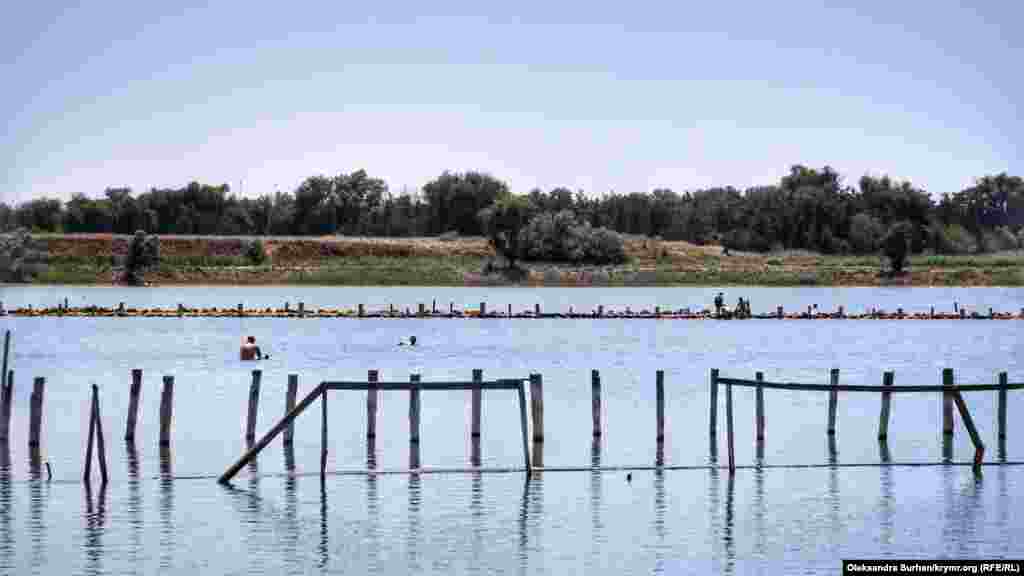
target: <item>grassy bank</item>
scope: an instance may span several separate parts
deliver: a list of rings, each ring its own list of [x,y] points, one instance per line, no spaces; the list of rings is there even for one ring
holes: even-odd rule
[[[879,274],[884,262],[877,256],[832,256],[796,251],[766,254],[736,253],[725,255],[719,247],[631,238],[626,241],[627,264],[604,267],[578,267],[549,263],[524,263],[529,275],[520,284],[573,286],[698,285],[825,286],[929,285],[942,286],[1024,286],[1024,252],[1008,252],[986,255],[918,255],[911,258],[907,275],[891,280]],[[162,263],[146,277],[155,284],[288,285],[500,285],[513,283],[501,276],[480,274],[493,253],[483,239],[470,237],[447,242],[435,238],[386,240],[336,238],[266,239],[268,260],[255,266],[243,255],[243,243],[237,239],[162,237],[161,241]],[[36,278],[36,284],[111,284],[117,272],[114,263],[126,246],[121,238],[99,237],[82,238],[55,236],[48,238],[50,257],[48,269]]]

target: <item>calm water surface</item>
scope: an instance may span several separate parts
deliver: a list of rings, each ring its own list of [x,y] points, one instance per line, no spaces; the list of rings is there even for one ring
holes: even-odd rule
[[[768,380],[827,382],[829,368],[839,367],[842,382],[880,384],[883,370],[896,371],[896,384],[939,383],[942,367],[953,367],[960,383],[993,382],[1000,371],[1024,381],[1021,321],[743,321],[260,319],[111,319],[3,317],[0,328],[12,329],[15,388],[11,445],[0,453],[0,573],[355,573],[459,572],[480,573],[835,572],[842,557],[1021,557],[1024,519],[1009,512],[1021,508],[1024,466],[987,467],[980,481],[965,466],[844,467],[878,462],[937,463],[943,460],[938,397],[895,396],[887,455],[877,445],[878,398],[873,395],[842,395],[836,443],[826,440],[826,395],[767,391],[765,465],[814,464],[822,467],[740,469],[733,480],[717,469],[635,471],[629,483],[623,471],[542,473],[527,483],[521,473],[329,476],[323,487],[318,480],[320,415],[305,414],[297,421],[294,451],[285,452],[277,441],[227,489],[213,479],[244,450],[243,431],[251,365],[236,360],[240,337],[251,333],[273,357],[264,362],[258,433],[282,414],[288,373],[300,374],[300,397],[322,379],[364,379],[368,369],[379,369],[384,380],[403,380],[419,372],[425,381],[469,378],[472,368],[484,369],[485,378],[524,377],[534,371],[544,376],[546,431],[543,459],[548,466],[705,465],[711,458],[707,434],[709,370],[744,378],[762,370]],[[7,287],[0,290],[4,306],[49,305],[68,297],[72,304],[271,306],[304,301],[308,307],[431,303],[525,308],[662,307],[707,306],[715,289],[175,288],[148,289]],[[750,297],[755,312],[817,303],[821,308],[951,309],[953,300],[972,309],[1019,310],[1024,304],[1024,289],[767,289],[726,288],[726,297]],[[332,394],[328,468],[335,470],[408,467],[408,394],[384,393],[375,446],[365,439],[365,393]],[[463,467],[470,463],[468,391],[423,394],[421,461],[424,466]],[[519,466],[523,460],[515,393],[485,393],[481,457],[484,468]],[[105,491],[81,485],[90,387],[98,383],[113,478]],[[1024,434],[1013,418],[1024,410],[1024,394],[1010,393],[1010,435],[1002,451],[995,437],[995,395],[986,393],[966,397],[988,449],[987,460],[1020,460]],[[34,376],[47,378],[41,461],[52,463],[52,483],[27,448],[29,391]],[[755,464],[752,390],[735,390],[738,463]],[[136,450],[128,451],[122,442],[131,368],[145,370]],[[160,376],[176,376],[172,450],[157,449]],[[602,372],[605,434],[597,445],[590,440],[590,369]],[[666,371],[666,443],[659,455],[654,438],[654,373]],[[952,460],[968,461],[974,449],[958,421]],[[395,346],[411,334],[420,339],[416,349]]]

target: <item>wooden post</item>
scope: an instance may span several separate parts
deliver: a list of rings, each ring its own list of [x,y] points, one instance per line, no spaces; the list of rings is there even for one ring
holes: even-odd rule
[[[95,421],[98,458],[100,468],[102,483],[105,485],[108,481],[108,473],[105,452],[105,443],[101,419],[97,385],[93,384],[93,403],[92,411]]]
[[[968,411],[967,407],[959,391],[955,391],[950,394],[955,402],[965,426],[976,449],[973,465],[976,473],[980,472],[980,468],[983,460],[985,448],[982,442],[979,434]]]
[[[782,319],[784,317],[783,308],[782,306],[777,306],[776,314],[778,319]]]
[[[179,317],[183,316],[184,310],[183,304],[179,303],[177,305],[177,314]]]
[[[298,312],[301,318],[302,317],[303,317],[305,313],[304,302],[299,301],[298,306]]]
[[[83,478],[84,483],[88,484],[90,480],[94,441],[96,430],[96,386],[93,384],[92,394],[90,402],[90,411],[89,430],[87,438],[87,442]]]
[[[528,438],[527,417],[526,410],[525,387],[521,380],[518,389],[522,438],[525,468],[528,476],[532,473],[530,458]]]
[[[887,440],[887,436],[890,416],[891,396],[891,392],[887,390],[883,390],[881,397],[881,410],[880,414],[878,438],[881,442]],[[894,379],[894,372],[888,371],[883,373],[883,388],[887,389],[892,387]]]
[[[733,417],[732,390],[732,385],[727,380],[726,389],[726,409],[727,431],[728,463],[730,476],[735,474],[734,438]]]
[[[418,316],[422,317],[423,316],[425,315],[425,304],[423,303],[419,303],[418,306]]]
[[[828,416],[828,424],[827,435],[835,435],[836,419],[838,396],[837,388],[839,379],[839,369],[834,368],[830,372],[830,384],[832,388],[829,393]]]
[[[5,330],[2,368],[2,372],[0,372],[0,389],[6,392],[7,386],[8,364],[8,360],[10,344],[10,330]]]
[[[949,436],[954,435],[953,424],[953,406],[954,402],[951,391],[948,390],[943,392],[943,434]],[[954,376],[952,368],[945,368],[942,373],[944,387],[951,388],[954,384]]]
[[[656,370],[656,442],[660,443],[664,441],[664,370]]]
[[[449,315],[454,315],[454,302],[452,301],[450,301]]]
[[[480,316],[482,317],[486,315],[486,302],[482,302],[481,301],[479,310],[480,312]]]
[[[471,438],[479,438],[481,434],[481,416],[482,390],[478,388],[471,389]],[[474,369],[472,372],[472,381],[475,383],[481,383],[483,378],[483,371],[480,369]]]
[[[436,314],[437,313],[437,309],[436,298],[432,300],[432,314]]]
[[[541,307],[539,303],[535,303],[534,312],[535,316],[541,316]]]
[[[375,385],[378,380],[378,370],[368,370],[368,380],[370,386],[367,391],[367,438],[375,438],[376,433],[377,399],[378,391]]]
[[[30,420],[29,443],[30,447],[40,447],[41,423],[44,401],[45,378],[41,377],[35,377],[33,384],[33,390],[30,397]]]
[[[0,404],[0,443],[6,444],[9,440],[10,424],[13,400],[13,390],[14,370],[6,371],[6,383],[0,391],[3,392]]]
[[[244,304],[240,303],[237,306],[237,312],[238,316],[243,316],[244,314],[244,310],[243,305]]]
[[[765,424],[764,401],[764,391],[763,386],[758,385],[755,390],[756,396],[755,400],[756,406],[755,424],[756,428],[756,441],[760,442],[764,440],[765,436]],[[755,372],[755,380],[759,383],[763,381],[763,372]]]
[[[509,303],[507,306],[507,317],[510,318],[512,317],[512,305]]]
[[[717,435],[717,407],[718,385],[719,369],[712,369],[710,380],[710,405],[709,428],[709,437],[712,443],[714,443]]]
[[[531,409],[533,425],[533,442],[540,443],[544,441],[544,424],[543,395],[543,383],[541,374],[531,374],[529,378],[530,384]]]
[[[285,415],[289,414],[295,407],[298,384],[298,374],[289,374],[287,382]],[[289,422],[288,426],[284,429],[283,443],[288,446],[293,444],[294,430],[293,422]]]
[[[420,441],[420,391],[418,386],[414,386],[410,391],[409,415],[410,429],[410,443],[418,444]],[[410,382],[417,384],[420,382],[421,378],[420,374],[410,374]]]
[[[126,442],[133,443],[135,438],[135,432],[137,421],[139,402],[141,392],[142,374],[142,369],[134,369],[131,371],[132,381],[130,387],[129,403],[126,430],[124,439]]]
[[[597,438],[602,435],[601,416],[601,383],[599,371],[595,369],[592,372],[592,403],[593,437]]]
[[[325,386],[321,391],[322,420],[321,443],[321,452],[320,473],[321,481],[324,481],[327,460],[328,456],[328,413],[327,394],[328,390]]]
[[[159,442],[160,446],[170,446],[172,417],[173,415],[173,399],[174,377],[166,374],[163,378],[163,387],[161,395],[160,414],[160,423]]]
[[[245,435],[246,442],[252,442],[255,438],[255,432],[260,391],[261,377],[261,370],[252,370],[252,381],[250,386],[248,402],[248,408]]]
[[[358,317],[364,317],[365,315],[365,307],[363,303],[359,303],[358,306]]]
[[[598,318],[603,317],[603,305],[598,305],[597,314]]]
[[[998,392],[997,415],[998,437],[1001,440],[1005,440],[1007,436],[1007,398],[1008,376],[1006,372],[1000,372],[998,378],[999,389]]]

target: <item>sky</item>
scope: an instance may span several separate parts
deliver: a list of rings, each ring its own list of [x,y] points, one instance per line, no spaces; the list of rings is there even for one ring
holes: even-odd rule
[[[836,169],[853,186],[864,173],[906,179],[936,195],[962,189],[985,174],[1024,172],[1024,93],[1023,1],[980,2],[863,0],[847,2],[575,2],[297,2],[118,2],[58,3],[42,1],[10,3],[0,24],[0,107],[7,122],[0,136],[0,202],[17,203],[39,197],[99,196],[108,187],[179,187],[191,181],[228,185],[243,197],[293,189],[307,176],[363,170],[386,181],[393,192],[417,189],[444,171],[484,171],[506,181],[515,193],[563,186],[593,194],[774,184],[795,164]]]

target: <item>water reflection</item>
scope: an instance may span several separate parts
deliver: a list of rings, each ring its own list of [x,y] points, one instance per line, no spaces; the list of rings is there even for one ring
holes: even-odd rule
[[[28,483],[29,489],[29,516],[28,529],[31,546],[30,564],[33,573],[41,573],[43,568],[47,563],[47,528],[45,520],[50,485],[41,481],[39,477],[39,465],[32,466],[31,462],[39,462],[38,447],[30,452],[35,452],[33,459],[30,455],[30,471],[35,471]]]
[[[133,442],[126,442],[126,459],[128,470],[128,493],[127,512],[131,529],[129,535],[130,541],[129,556],[132,574],[139,574],[139,553],[142,549],[142,534],[144,527],[144,522],[142,516],[143,505],[141,492],[140,467],[137,450]]]
[[[329,558],[329,546],[328,513],[328,501],[325,481],[321,474],[320,491],[320,540],[317,549],[319,560],[318,567],[322,570],[326,569]]]
[[[97,501],[94,509],[91,485],[87,480],[84,485],[86,503],[85,522],[85,538],[84,545],[86,560],[86,574],[103,574],[102,562],[104,555],[103,536],[106,518],[106,505],[107,483],[101,483],[97,497]]]
[[[659,468],[654,471],[654,508],[653,527],[657,542],[655,549],[655,573],[664,573],[664,551],[666,547],[666,525],[665,520],[666,504],[665,500],[666,496],[665,489],[665,473],[663,469]]]
[[[369,572],[376,573],[379,567],[380,557],[380,506],[378,486],[378,475],[374,472],[377,466],[376,441],[375,437],[368,437],[367,442],[367,459],[366,490],[367,516],[368,515],[366,540],[369,559]]]
[[[837,443],[836,439],[834,435],[828,435],[827,441],[827,445],[828,461],[829,466],[835,467],[838,462],[838,450]]]
[[[879,538],[882,557],[890,557],[892,546],[894,542],[894,513],[893,509],[894,491],[892,474],[894,469],[890,466],[882,465],[880,469],[880,480],[879,509],[880,519],[879,523],[881,533]],[[883,462],[888,462],[888,449],[885,440],[880,440],[880,446],[885,445],[886,456],[883,458]]]
[[[482,553],[486,550],[483,538],[485,527],[485,515],[482,504],[483,494],[483,475],[479,472],[474,472],[471,479],[470,506],[471,527],[472,531],[470,557],[470,572],[479,572]]]
[[[13,573],[14,532],[12,527],[13,503],[11,481],[10,452],[8,441],[2,441],[0,445],[0,572],[7,573]]]
[[[174,521],[174,481],[172,471],[172,453],[170,447],[161,445],[159,453],[159,467],[160,471],[159,488],[159,506],[160,528],[159,534],[160,565],[163,570],[170,570],[174,562],[175,540],[176,529]]]
[[[736,554],[735,551],[734,526],[735,521],[734,513],[735,475],[729,473],[727,480],[725,511],[725,517],[723,535],[723,542],[725,551],[726,563],[723,574],[734,574]]]
[[[754,468],[754,487],[753,512],[754,528],[756,535],[754,547],[756,559],[761,560],[766,559],[766,528],[765,524],[766,514],[766,503],[764,491],[765,470],[760,466]]]
[[[284,496],[284,506],[283,521],[285,529],[281,537],[284,548],[285,561],[291,569],[296,570],[301,567],[301,561],[298,554],[300,529],[299,516],[299,504],[297,490],[297,479],[294,474],[294,451],[292,445],[285,445],[284,451],[285,459],[285,466],[288,473],[283,482]]]
[[[422,491],[420,474],[413,473],[408,476],[408,530],[406,539],[407,553],[407,568],[410,573],[419,572],[421,568],[419,557],[419,543],[422,537],[420,508],[422,501]]]

